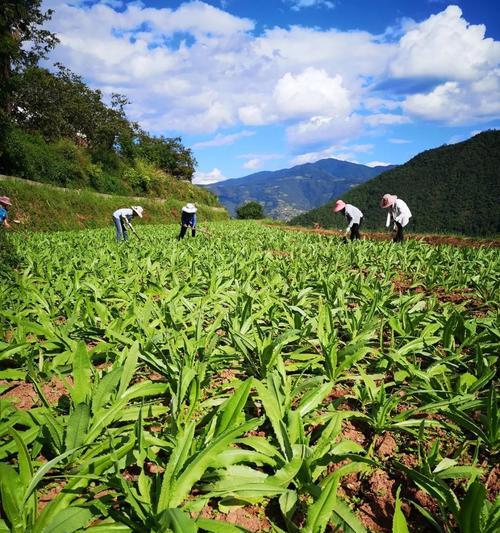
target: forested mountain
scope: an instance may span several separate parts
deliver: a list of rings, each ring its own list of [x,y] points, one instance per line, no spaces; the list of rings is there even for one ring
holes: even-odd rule
[[[229,180],[206,186],[219,197],[220,201],[233,215],[237,207],[249,201],[256,201],[263,205],[266,215],[275,218],[285,220],[297,214],[317,206],[326,201],[336,197],[355,185],[363,182],[379,174],[389,167],[371,167],[330,158],[311,163],[303,164],[287,169],[255,173],[241,178]]]
[[[342,199],[357,206],[363,211],[365,228],[381,228],[385,225],[386,211],[379,207],[380,198],[386,193],[396,194],[407,202],[413,214],[408,230],[419,232],[447,232],[481,236],[500,234],[500,130],[489,130],[481,133],[464,142],[440,147],[423,152],[404,164],[388,171],[342,195]],[[331,212],[334,200],[324,205],[294,218],[290,222],[295,225],[310,226],[317,223],[324,227],[342,227],[345,223],[342,217]]]
[[[124,195],[163,196],[171,192],[175,180],[191,181],[197,163],[190,150],[183,145],[180,138],[155,137],[142,130],[137,124],[128,120],[125,111],[128,101],[123,95],[113,94],[107,104],[100,91],[89,88],[81,77],[58,63],[50,70],[40,67],[39,63],[57,43],[57,37],[42,27],[52,15],[52,10],[42,11],[41,0],[9,0],[0,4],[0,173],[17,176],[65,187],[91,189],[101,192]]]

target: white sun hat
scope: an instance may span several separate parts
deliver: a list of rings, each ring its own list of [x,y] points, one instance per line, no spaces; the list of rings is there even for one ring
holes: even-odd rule
[[[181,209],[185,212],[190,213],[196,213],[197,209],[195,205],[191,203],[188,203]]]
[[[131,209],[140,217],[138,218],[142,218],[143,216],[143,208],[140,206],[131,206]]]

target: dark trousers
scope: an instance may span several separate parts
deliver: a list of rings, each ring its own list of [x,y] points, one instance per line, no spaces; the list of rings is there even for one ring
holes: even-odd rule
[[[403,231],[403,227],[399,222],[395,222],[396,228],[396,230],[393,238],[393,242],[403,242],[404,238]]]
[[[189,226],[183,225],[181,225],[180,233],[179,234],[177,238],[177,240],[180,240],[184,238],[186,233]],[[192,237],[195,237],[196,231],[195,227],[191,227],[191,233]]]
[[[361,238],[360,233],[360,228],[363,221],[363,218],[361,218],[359,224],[358,223],[354,223],[351,227],[350,238],[351,241],[355,240],[359,240]]]

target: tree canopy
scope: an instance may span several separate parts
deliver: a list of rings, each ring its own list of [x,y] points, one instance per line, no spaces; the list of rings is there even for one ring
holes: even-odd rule
[[[236,214],[239,219],[260,219],[264,218],[264,212],[263,208],[261,204],[255,201],[251,201],[242,205],[236,209]]]
[[[40,67],[38,63],[57,44],[57,37],[41,26],[52,16],[52,10],[42,11],[41,1],[9,1],[0,3],[0,172],[69,187],[86,187],[109,193],[163,195],[166,191],[165,181],[171,179],[191,181],[197,163],[190,149],[184,146],[180,137],[156,137],[144,131],[126,116],[127,97],[119,94],[104,96],[100,90],[89,87],[80,76],[60,63],[49,69]]]

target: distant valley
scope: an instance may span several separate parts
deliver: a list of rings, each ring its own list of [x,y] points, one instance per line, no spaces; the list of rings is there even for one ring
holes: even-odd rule
[[[205,186],[219,197],[220,202],[234,215],[237,207],[248,201],[255,200],[263,205],[266,215],[276,219],[286,220],[319,206],[341,195],[355,186],[365,182],[394,166],[385,166],[371,167],[330,158],[311,163],[303,164],[287,169],[260,172],[236,179],[232,179]]]

